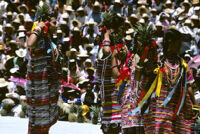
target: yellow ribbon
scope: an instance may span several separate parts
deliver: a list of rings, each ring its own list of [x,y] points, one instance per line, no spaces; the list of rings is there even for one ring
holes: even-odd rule
[[[162,80],[163,74],[161,70],[159,69],[157,76],[158,76],[157,86],[156,93],[156,97],[160,97],[160,93],[162,84]]]
[[[144,97],[140,102],[139,105],[141,105],[141,107],[145,104],[143,102],[150,97],[150,96],[154,90],[157,84],[158,76],[159,75],[157,75],[150,88]]]
[[[188,67],[187,63],[183,60],[182,59],[182,64],[185,68],[188,73]]]
[[[34,22],[32,27],[31,32],[33,32],[34,28],[35,30],[36,24],[39,22],[37,21],[35,22]]]

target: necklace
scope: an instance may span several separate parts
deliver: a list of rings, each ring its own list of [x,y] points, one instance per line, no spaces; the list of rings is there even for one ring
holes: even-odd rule
[[[168,82],[171,86],[175,84],[177,80],[180,73],[180,66],[179,62],[178,62],[174,64],[172,64],[167,58],[165,62],[164,63],[164,64],[166,75],[166,77]]]

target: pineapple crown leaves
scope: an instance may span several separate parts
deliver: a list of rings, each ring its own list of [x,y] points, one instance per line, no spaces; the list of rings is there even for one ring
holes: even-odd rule
[[[41,7],[41,5],[37,5],[36,7],[37,9],[37,13],[38,19],[43,21],[51,19],[50,18],[50,8],[48,4],[47,3],[43,3]]]
[[[105,25],[108,29],[112,27],[113,21],[113,19],[114,15],[110,12],[105,12],[103,15],[103,23],[102,21],[104,27]]]
[[[94,114],[95,115],[99,115],[100,109],[101,108],[96,106],[92,106],[90,107],[92,111]]]
[[[70,107],[70,113],[76,113],[77,107],[73,105]]]
[[[151,44],[153,40],[153,33],[154,33],[153,29],[151,25],[150,26],[146,24],[145,25],[137,24],[135,28],[137,40],[142,43],[142,45],[146,46],[147,45]]]

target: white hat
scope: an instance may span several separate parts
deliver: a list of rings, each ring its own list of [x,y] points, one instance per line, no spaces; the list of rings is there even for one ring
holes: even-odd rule
[[[126,34],[130,34],[134,33],[134,29],[133,28],[129,28],[126,32]]]
[[[21,9],[22,7],[26,9],[26,12],[28,12],[28,7],[24,4],[20,5],[17,9],[19,10],[20,13],[21,11]]]
[[[72,6],[67,6],[66,11],[70,11],[73,12],[74,10],[73,11]]]
[[[125,40],[130,40],[128,41],[132,40],[132,37],[129,35],[127,35],[125,38]]]
[[[70,17],[69,16],[68,13],[63,13],[61,16],[62,19],[66,19]]]
[[[13,13],[9,11],[8,13],[7,11],[7,16],[12,16],[13,14]]]
[[[65,37],[63,40],[63,42],[69,42],[70,41],[69,37]]]
[[[179,4],[181,5],[179,6],[183,6],[185,4],[189,5],[191,8],[192,4],[187,0],[185,0]]]
[[[191,20],[198,20],[198,16],[196,15],[192,15],[191,18]]]
[[[171,0],[167,0],[165,4],[165,5],[170,4],[172,4]]]
[[[131,14],[130,18],[131,17],[133,18],[137,18],[139,17],[135,14]]]
[[[159,27],[163,27],[162,23],[159,21],[157,21],[155,25],[155,26]]]
[[[84,8],[82,6],[78,8],[77,11],[84,11]]]
[[[142,16],[142,18],[149,18],[149,15],[146,13],[145,12]]]
[[[200,6],[197,6],[193,9],[196,11],[200,10]]]
[[[65,21],[61,20],[59,24],[66,25],[68,23]]]
[[[157,9],[156,8],[152,8],[151,11],[152,12],[157,12]]]
[[[0,87],[3,87],[8,86],[8,80],[7,82],[4,78],[0,78]]]
[[[10,73],[13,73],[11,74],[16,73],[19,69],[19,67],[14,67],[10,69]]]
[[[192,24],[192,23],[191,19],[186,19],[184,23],[185,24]]]
[[[145,0],[138,0],[138,4],[143,5],[147,5],[147,1]]]
[[[76,52],[77,50],[75,48],[71,48],[70,51],[72,52]]]
[[[26,30],[23,25],[20,25],[18,29],[18,32],[22,31],[20,32],[24,31],[25,33]]]
[[[89,43],[91,44],[85,44],[84,47],[86,50],[88,47],[93,48],[94,47],[94,43]]]
[[[93,18],[89,19],[90,20],[86,23],[89,25],[96,25],[96,21],[95,23]]]
[[[92,63],[91,59],[87,59],[86,58],[85,63],[87,62],[88,63]]]
[[[80,54],[76,55],[79,57],[89,57],[89,54],[88,56],[87,51],[81,51]]]
[[[22,58],[25,57],[26,53],[27,53],[26,49],[23,49],[21,48],[15,51],[15,52],[17,56]]]
[[[13,23],[15,23],[20,24],[20,20],[16,18],[17,19],[14,19]]]
[[[57,32],[58,33],[62,33],[62,30],[58,29]]]
[[[70,62],[75,62],[75,59],[70,59],[69,62],[72,63]]]
[[[144,24],[145,24],[145,21],[142,17],[139,21],[139,23]]]
[[[96,6],[100,7],[100,3],[97,1],[95,1],[94,6]]]
[[[77,27],[74,27],[73,31],[79,31],[81,30]]]
[[[119,0],[114,0],[113,4],[114,3],[121,3],[121,1]]]
[[[26,37],[25,33],[23,32],[19,32],[18,38],[22,38]]]

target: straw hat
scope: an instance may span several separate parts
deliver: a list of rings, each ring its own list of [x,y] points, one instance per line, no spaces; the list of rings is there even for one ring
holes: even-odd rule
[[[61,34],[62,32],[63,31],[59,29],[55,32],[58,34]]]
[[[145,5],[143,5],[137,8],[137,12],[141,12],[143,9],[145,13],[148,13],[148,10]]]
[[[191,18],[191,20],[199,20],[198,16],[196,15],[192,15]]]
[[[145,0],[138,0],[138,4],[143,5],[147,5],[147,1]]]
[[[129,17],[133,18],[138,19],[138,16],[135,14],[131,14],[131,16]]]
[[[25,8],[26,12],[28,12],[28,7],[24,4],[21,5],[17,7],[19,8],[17,8],[19,12],[22,12],[22,8]]]
[[[26,30],[23,25],[20,25],[18,29],[18,32],[25,32]]]
[[[26,49],[23,49],[21,48],[15,51],[15,52],[17,56],[22,58],[25,57],[27,52]]]
[[[13,19],[15,20],[11,23],[14,24],[12,23],[20,24],[20,20],[18,19]]]
[[[69,17],[68,13],[63,13],[61,16],[62,19],[68,19]]]
[[[182,15],[180,16],[179,16],[178,20],[180,21],[185,19],[187,17]]]
[[[25,38],[26,36],[24,32],[19,32],[18,38]]]
[[[86,50],[89,46],[89,48],[93,48],[94,47],[94,43],[89,43],[91,44],[85,44],[84,47]]]
[[[17,40],[11,40],[10,39],[9,44],[13,44],[17,45],[19,44],[15,41]]]
[[[172,5],[172,4],[171,0],[167,0],[164,5],[164,6],[168,5]]]
[[[63,42],[69,42],[70,40],[70,38],[69,37],[65,37],[64,39],[63,37]]]
[[[66,6],[68,7],[64,10],[69,11],[73,12],[74,10],[73,11],[72,6]]]
[[[13,30],[14,30],[14,27],[9,23],[7,23],[3,28],[4,32],[5,30],[5,29],[9,28]]]
[[[78,8],[77,11],[79,12],[80,11],[84,11],[84,8],[82,6]]]
[[[66,52],[66,56],[68,57],[72,54],[74,53],[76,55],[80,53],[74,48],[71,48],[70,50]]]
[[[114,3],[122,4],[121,3],[121,1],[119,0],[114,0],[113,4]]]
[[[76,20],[78,19],[74,19],[70,21],[72,22],[71,23],[73,26],[75,22],[80,29],[81,25],[80,21]]]
[[[88,19],[90,20],[86,22],[86,24],[91,25],[96,25],[97,24],[92,17],[91,19]]]
[[[96,0],[93,6],[96,7],[100,7],[100,3],[97,1]]]
[[[133,28],[129,28],[126,32],[126,34],[130,34],[134,33],[134,29]]]
[[[142,16],[142,18],[150,18],[148,14],[146,13],[145,12]]]
[[[179,7],[178,7],[175,12],[174,15],[174,16],[178,16],[185,11],[183,10],[185,9],[183,9]]]
[[[142,17],[138,22],[141,24],[145,24],[145,21]]]
[[[80,32],[80,29],[78,27],[74,27],[73,32]]]
[[[190,7],[193,5],[187,0],[185,0],[179,4],[181,5],[179,6],[188,5]]]
[[[0,88],[8,86],[8,80],[7,82],[4,78],[0,78]]]
[[[86,57],[84,58],[88,57],[89,57],[89,56],[86,51],[81,51],[80,54],[76,55],[79,57]]]
[[[167,9],[166,8],[164,12],[166,12],[164,13],[170,14],[174,13],[174,9],[168,8]]]
[[[151,11],[152,12],[157,12],[157,9],[156,8],[152,8]]]
[[[157,21],[155,25],[157,27],[163,27],[162,23],[159,21]]]
[[[184,25],[193,25],[192,21],[190,20],[192,19],[186,19],[184,23]]]
[[[7,11],[7,16],[12,16],[13,14],[13,13],[9,11],[8,13]]]
[[[194,9],[194,11],[199,11],[200,10],[200,6],[196,6]]]
[[[129,35],[128,34],[125,38],[125,40],[130,41],[132,40],[132,37]]]

